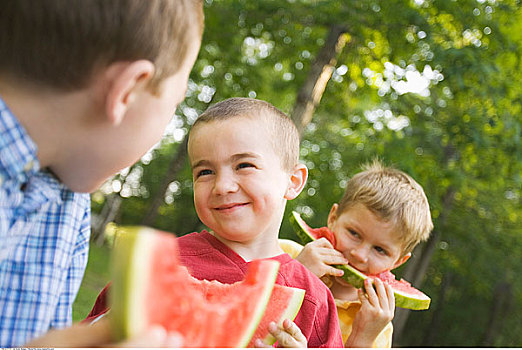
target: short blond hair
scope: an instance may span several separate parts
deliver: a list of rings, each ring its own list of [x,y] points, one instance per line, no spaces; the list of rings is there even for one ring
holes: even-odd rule
[[[362,165],[363,171],[352,177],[347,183],[345,192],[339,204],[337,211],[338,215],[357,204],[362,204],[386,222],[394,222],[402,243],[402,253],[406,254],[412,251],[417,244],[428,239],[433,227],[429,205],[427,198],[422,187],[411,177],[407,174],[394,168],[386,167],[378,160]]]
[[[256,99],[236,97],[224,100],[210,107],[197,118],[191,129],[192,132],[199,124],[230,119],[232,118],[245,117],[264,121],[268,129],[275,152],[280,156],[283,168],[290,171],[299,162],[299,135],[296,127],[293,121],[284,113],[271,104],[265,101]]]

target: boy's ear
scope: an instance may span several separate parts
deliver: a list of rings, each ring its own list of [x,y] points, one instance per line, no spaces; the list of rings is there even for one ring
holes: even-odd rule
[[[333,226],[333,225],[337,219],[337,210],[339,206],[336,202],[332,206],[332,207],[328,216],[327,223],[327,225],[328,229],[332,230]]]
[[[290,175],[290,183],[285,194],[284,199],[291,200],[297,197],[303,189],[307,181],[308,171],[307,167],[303,164],[299,163],[300,164],[296,165]]]
[[[133,101],[139,89],[143,87],[153,76],[155,68],[153,63],[147,60],[132,61],[134,62],[117,63],[110,67],[109,80],[109,85],[106,100],[106,115],[112,125],[119,125],[122,121],[126,113]]]
[[[392,270],[400,266],[406,262],[412,255],[411,252],[410,252],[398,259],[391,270]]]

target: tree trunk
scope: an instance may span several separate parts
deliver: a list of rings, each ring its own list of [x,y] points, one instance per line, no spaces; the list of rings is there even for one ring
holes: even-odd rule
[[[307,76],[306,80],[298,93],[294,107],[290,117],[295,123],[301,136],[304,129],[310,122],[314,112],[319,103],[324,92],[327,84],[333,73],[337,60],[337,56],[342,50],[346,43],[345,28],[338,25],[332,25],[330,29],[324,45],[319,52],[312,64]]]
[[[121,197],[119,193],[115,193],[113,192],[107,196],[103,207],[99,215],[96,216],[92,215],[92,233],[91,240],[95,242],[95,244],[99,245],[103,244],[104,240],[105,228],[108,223],[116,219],[120,212],[122,202],[123,198]],[[134,170],[138,163],[134,163],[129,169],[126,175],[119,174],[114,177],[118,177],[121,183],[124,184],[128,175]]]
[[[440,240],[442,229],[444,228],[446,219],[450,212],[456,190],[452,187],[449,187],[444,196],[443,199],[441,214],[438,221],[439,228],[434,230],[427,242],[423,245],[417,246],[414,250],[413,255],[409,262],[406,266],[404,272],[404,279],[410,282],[415,287],[420,288],[432,257],[435,251],[436,247]],[[394,331],[393,342],[395,346],[401,346],[401,340],[409,314],[410,310],[406,309],[397,309],[397,311],[393,321]]]
[[[95,244],[100,246],[104,243],[105,235],[105,228],[108,223],[114,220],[119,213],[120,207],[121,209],[122,197],[117,193],[111,193],[106,197],[106,201],[99,216],[97,221],[92,225],[93,233],[92,239],[95,243]]]
[[[442,283],[440,289],[436,307],[432,313],[432,318],[430,324],[425,333],[423,341],[421,346],[425,347],[434,346],[434,342],[436,341],[440,324],[440,317],[444,309],[446,296],[449,289],[451,285],[453,274],[449,273],[443,276]]]
[[[146,213],[142,220],[141,224],[148,226],[152,226],[156,218],[159,207],[163,204],[166,191],[170,183],[176,179],[178,173],[182,168],[185,163],[187,156],[188,134],[187,133],[178,148],[170,163],[167,171],[164,176],[159,188],[156,193],[151,199]]]
[[[493,294],[492,304],[490,314],[488,318],[489,322],[484,334],[482,342],[479,346],[488,347],[493,347],[495,338],[498,334],[499,329],[502,329],[502,324],[507,313],[511,311],[512,300],[513,296],[512,291],[512,285],[505,281],[503,281],[498,283]]]

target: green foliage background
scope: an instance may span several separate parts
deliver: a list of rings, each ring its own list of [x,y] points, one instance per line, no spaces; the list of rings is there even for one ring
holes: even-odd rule
[[[522,284],[517,276],[522,269],[521,146],[522,82],[522,13],[519,0],[382,0],[276,0],[206,0],[206,27],[200,54],[192,73],[186,100],[179,107],[170,129],[161,143],[135,166],[110,180],[93,197],[93,215],[100,213],[108,195],[122,196],[123,200],[116,222],[122,224],[139,224],[158,189],[172,158],[195,117],[213,103],[232,96],[248,96],[267,100],[285,112],[290,113],[312,62],[323,44],[330,25],[345,26],[347,43],[337,60],[336,69],[310,124],[303,135],[301,157],[310,169],[310,178],[304,192],[287,206],[287,215],[292,209],[301,212],[311,226],[324,226],[330,206],[341,197],[346,180],[360,170],[360,165],[376,157],[412,175],[426,190],[439,240],[421,289],[433,298],[430,311],[411,313],[401,346],[522,346],[522,324],[518,309],[522,311]],[[179,234],[202,229],[193,209],[190,171],[186,165],[169,187],[153,226]],[[99,287],[106,280],[107,248],[94,247],[92,252],[88,272],[75,307],[75,318],[81,319],[90,308]],[[400,89],[400,84],[416,80],[426,83],[424,89],[408,92]],[[286,220],[282,226],[281,237],[296,239]]]

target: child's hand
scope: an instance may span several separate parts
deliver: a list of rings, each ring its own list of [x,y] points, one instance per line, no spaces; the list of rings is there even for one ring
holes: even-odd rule
[[[107,319],[103,319],[91,325],[87,324],[75,324],[70,327],[58,330],[53,330],[38,338],[33,340],[23,347],[47,347],[51,348],[58,347],[79,347],[83,348],[98,347],[122,347],[126,348],[135,347],[181,347],[183,343],[182,337],[176,334],[168,334],[162,327],[154,326],[149,329],[142,334],[118,343],[114,343],[111,336],[110,325]]]
[[[348,264],[348,261],[341,252],[335,250],[331,243],[325,238],[321,238],[317,240],[306,244],[300,254],[295,259],[306,267],[314,274],[320,278],[326,275],[337,276],[341,276],[345,273],[341,270],[329,265],[340,264]]]
[[[365,280],[365,287],[366,293],[361,289],[358,290],[359,296],[361,303],[361,308],[355,317],[352,327],[352,332],[346,342],[344,347],[372,347],[375,340],[380,333],[393,318],[395,309],[395,300],[392,288],[377,278],[374,281],[375,286],[373,286],[369,278]]]
[[[270,333],[276,338],[277,344],[278,347],[291,348],[307,348],[307,340],[299,328],[294,322],[289,319],[284,319],[282,327],[277,326],[275,322],[270,323],[269,328]],[[273,347],[266,344],[261,340],[257,339],[254,344],[256,348],[260,348]]]

